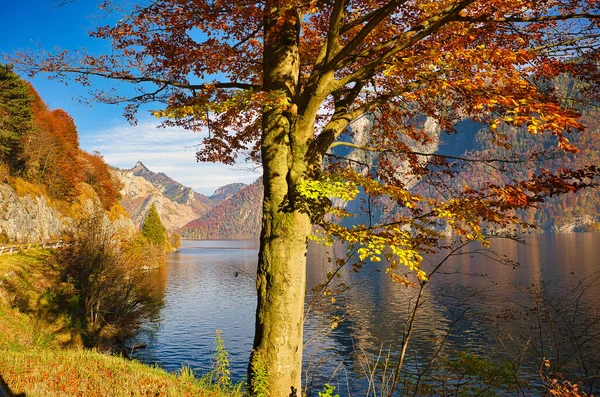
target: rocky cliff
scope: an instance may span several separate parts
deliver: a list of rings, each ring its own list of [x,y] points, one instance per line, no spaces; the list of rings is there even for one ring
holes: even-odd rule
[[[225,185],[217,189],[214,193],[209,199],[215,205],[217,205],[233,196],[248,185],[241,183],[233,183],[231,184]]]
[[[51,202],[45,195],[34,191],[18,194],[16,190],[8,184],[0,184],[0,241],[15,243],[32,243],[52,241],[57,239],[74,223],[74,218],[83,217],[97,211],[101,211],[102,207],[92,188],[86,185],[81,189],[85,192],[65,209],[63,205]],[[129,217],[119,214],[110,217],[110,222],[115,232],[122,231],[129,233],[135,230],[134,225]],[[104,213],[105,218],[109,219],[109,215]]]
[[[192,208],[197,217],[202,215],[216,204],[210,198],[198,193],[176,181],[161,172],[156,173],[148,169],[142,162],[138,161],[130,171],[133,175],[141,177],[150,183],[166,198],[173,203],[182,204]]]

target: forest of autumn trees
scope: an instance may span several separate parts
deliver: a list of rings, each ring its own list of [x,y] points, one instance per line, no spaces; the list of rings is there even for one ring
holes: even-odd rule
[[[513,215],[551,197],[589,187],[598,173],[595,163],[562,170],[537,169],[533,164],[549,152],[513,153],[504,128],[517,127],[520,132],[550,138],[554,150],[565,153],[578,152],[569,137],[587,130],[577,109],[547,82],[565,74],[582,81],[597,82],[600,75],[598,65],[600,2],[596,0],[292,0],[239,1],[205,0],[157,0],[135,4],[129,11],[102,1],[103,9],[125,14],[115,22],[97,29],[90,35],[111,42],[111,54],[101,55],[80,51],[59,51],[53,54],[20,53],[13,60],[30,73],[47,72],[60,79],[70,76],[89,87],[98,77],[132,83],[137,90],[118,93],[95,91],[92,97],[111,103],[128,103],[125,114],[132,119],[139,108],[150,103],[167,125],[176,125],[195,131],[207,131],[197,154],[198,160],[231,163],[244,156],[262,164],[264,192],[262,226],[258,259],[256,330],[249,370],[249,391],[267,390],[270,396],[301,396],[301,382],[307,242],[315,225],[321,226],[321,241],[340,240],[356,247],[360,260],[386,260],[388,275],[401,285],[427,284],[427,276],[420,268],[422,254],[443,250],[441,227],[446,226],[463,241],[487,242],[483,229],[485,224],[503,228],[516,225],[528,226]],[[426,116],[444,133],[453,134],[458,123],[466,118],[488,126],[492,145],[502,149],[502,158],[492,158],[493,152],[479,151],[468,158],[419,152],[406,143],[408,139],[424,145],[432,140],[423,123]],[[399,209],[382,223],[344,226],[330,220],[349,215],[331,199],[350,201],[360,193],[394,202]],[[501,173],[503,164],[515,163],[530,169],[519,179],[496,178],[479,186],[449,183],[463,164],[476,162]],[[352,121],[369,116],[375,121],[365,142],[355,143],[347,129]],[[377,160],[366,164],[335,154],[339,145],[371,153]],[[436,190],[435,195],[410,191],[414,181],[430,182]],[[598,101],[598,87],[593,83],[583,89],[580,99]]]
[[[109,209],[118,202],[120,188],[117,181],[113,178],[107,165],[99,154],[91,154],[79,149],[77,129],[71,116],[61,109],[50,110],[33,87],[11,71],[10,66],[0,65],[0,182],[10,182],[12,178],[22,178],[32,183],[44,186],[47,194],[53,199],[71,202],[82,193],[80,183],[85,182],[93,188],[105,209]]]

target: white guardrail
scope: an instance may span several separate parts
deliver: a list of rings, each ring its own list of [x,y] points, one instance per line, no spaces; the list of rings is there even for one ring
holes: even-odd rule
[[[61,247],[64,243],[61,241],[52,241],[54,242],[35,243],[6,245],[0,244],[0,255],[6,254],[10,254],[27,251],[29,249],[42,248],[40,249],[56,248]]]

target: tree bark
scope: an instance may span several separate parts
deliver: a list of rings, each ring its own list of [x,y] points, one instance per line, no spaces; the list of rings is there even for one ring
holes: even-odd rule
[[[299,211],[296,205],[296,186],[305,176],[309,167],[308,153],[309,141],[313,135],[312,129],[313,123],[302,120],[291,110],[296,99],[299,71],[299,51],[300,17],[293,8],[277,7],[277,1],[266,5],[263,68],[263,90],[286,96],[288,105],[264,107],[262,123],[263,129],[261,147],[264,191],[263,214],[256,287],[258,296],[254,345],[249,367],[249,390],[252,395],[286,396],[301,397],[301,387],[304,301],[305,297],[307,239],[312,227],[308,214]]]
[[[264,173],[271,173],[269,180],[265,179],[265,199],[263,207],[263,222],[259,255],[257,282],[258,299],[254,345],[250,366],[250,387],[252,391],[257,386],[266,385],[270,396],[301,396],[301,390],[304,299],[305,293],[307,235],[312,229],[307,215],[283,209],[286,200],[287,184],[284,175],[276,176],[271,174],[276,170],[270,169]]]

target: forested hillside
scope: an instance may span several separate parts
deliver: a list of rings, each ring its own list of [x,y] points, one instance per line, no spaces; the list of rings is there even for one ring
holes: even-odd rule
[[[111,175],[109,167],[98,153],[90,154],[80,149],[76,127],[71,116],[61,109],[50,109],[30,84],[20,79],[8,66],[0,65],[0,184],[8,184],[13,190],[3,190],[5,198],[9,197],[12,205],[20,197],[29,196],[35,198],[42,197],[49,202],[51,208],[65,217],[77,216],[78,208],[89,199],[99,201],[104,209],[118,215],[125,214],[118,202],[120,185]],[[14,230],[5,230],[12,217],[2,217],[8,222],[0,227],[0,234],[4,234],[4,239],[10,240]],[[13,197],[11,191],[15,191],[18,197]]]
[[[475,189],[487,184],[507,183],[528,177],[530,173],[542,174],[548,171],[553,172],[569,168],[575,169],[590,165],[600,165],[600,109],[593,104],[580,102],[577,97],[577,83],[566,76],[554,82],[555,89],[565,92],[565,100],[579,101],[578,108],[582,114],[582,123],[588,127],[588,133],[572,133],[567,136],[569,140],[580,151],[571,154],[555,150],[542,157],[537,155],[543,151],[556,146],[556,137],[546,134],[533,134],[525,129],[508,126],[502,127],[493,136],[487,127],[468,121],[460,123],[471,132],[465,135],[462,130],[458,135],[442,134],[438,154],[470,159],[484,158],[494,160],[485,162],[450,159],[437,159],[453,164],[454,169],[459,168],[460,172],[451,180],[443,174],[434,186],[438,193],[450,195],[453,189],[459,189],[467,185]],[[545,202],[516,215],[525,221],[538,226],[540,231],[551,232],[565,232],[598,230],[600,226],[600,188],[586,188],[575,193],[552,197]],[[499,144],[496,140],[499,135],[503,141]],[[424,186],[417,186],[418,191]]]
[[[180,234],[184,237],[189,238],[212,239],[256,239],[260,236],[261,219],[262,211],[261,207],[263,195],[262,177],[251,184],[244,187],[226,200],[222,202],[212,209],[205,215],[187,224],[181,229]]]

